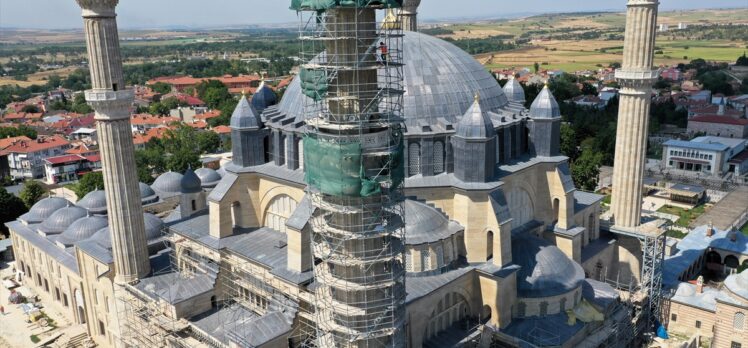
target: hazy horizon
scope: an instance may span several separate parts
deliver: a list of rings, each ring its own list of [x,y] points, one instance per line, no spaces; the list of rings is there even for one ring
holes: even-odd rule
[[[296,21],[296,13],[288,9],[291,0],[275,0],[268,2],[256,0],[233,1],[229,0],[214,0],[209,6],[201,5],[205,2],[198,0],[122,0],[117,8],[119,26],[124,29],[163,28],[198,28],[282,24]],[[515,15],[566,12],[624,11],[626,0],[579,0],[571,4],[564,1],[538,0],[530,0],[522,2],[512,2],[492,0],[423,0],[419,11],[421,20],[434,20],[454,18],[473,18],[503,17]],[[73,0],[0,0],[0,28],[41,29],[81,29],[80,9]],[[745,0],[713,0],[706,4],[702,1],[690,0],[661,0],[661,10],[683,10],[709,8],[747,8]]]

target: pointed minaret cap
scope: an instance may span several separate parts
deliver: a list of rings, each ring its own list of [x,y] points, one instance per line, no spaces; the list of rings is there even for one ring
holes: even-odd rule
[[[534,119],[553,119],[561,117],[559,104],[549,90],[547,83],[533,102],[530,108],[530,117]]]
[[[262,123],[259,112],[252,106],[244,94],[240,99],[231,117],[230,126],[233,129],[257,129],[262,128]]]
[[[480,103],[480,97],[477,92],[474,97],[474,102],[473,104],[462,117],[459,121],[456,128],[456,135],[463,138],[484,139],[492,137],[494,133],[493,125],[488,114],[483,112]]]
[[[503,88],[503,92],[507,97],[510,102],[515,102],[524,104],[526,102],[526,98],[524,90],[520,84],[512,74],[507,82]]]

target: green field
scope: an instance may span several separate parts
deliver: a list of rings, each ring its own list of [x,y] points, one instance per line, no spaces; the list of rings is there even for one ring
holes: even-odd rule
[[[678,207],[666,205],[657,210],[660,212],[675,215],[680,217],[675,224],[682,227],[688,227],[690,223],[694,221],[701,215],[706,211],[706,206],[702,204],[691,209],[686,209]]]

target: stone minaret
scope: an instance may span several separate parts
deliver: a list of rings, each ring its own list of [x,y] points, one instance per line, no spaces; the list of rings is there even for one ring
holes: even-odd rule
[[[86,99],[96,111],[95,115],[103,164],[103,172],[108,210],[108,215],[116,273],[115,282],[120,284],[132,282],[150,273],[150,267],[138,179],[136,170],[130,120],[130,110],[134,97],[133,91],[126,88],[123,76],[115,9],[119,0],[76,0],[82,9],[92,84],[92,89],[85,93]]]
[[[418,31],[417,12],[418,8],[422,0],[404,0],[401,8],[399,14],[401,18],[403,25],[403,31]]]
[[[643,184],[643,176],[646,152],[652,85],[658,74],[653,68],[654,49],[656,33],[656,24],[659,4],[657,0],[629,0],[626,26],[622,68],[617,71],[615,75],[621,86],[613,182],[612,210],[614,219],[614,225],[623,228],[635,228],[640,225]]]

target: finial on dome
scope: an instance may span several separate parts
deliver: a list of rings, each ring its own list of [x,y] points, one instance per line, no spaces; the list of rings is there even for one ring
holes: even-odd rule
[[[246,90],[244,89],[243,88],[241,92],[242,96],[242,97],[246,97]]]
[[[478,92],[476,92],[474,96],[474,100],[477,104],[480,100],[480,93]]]

